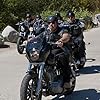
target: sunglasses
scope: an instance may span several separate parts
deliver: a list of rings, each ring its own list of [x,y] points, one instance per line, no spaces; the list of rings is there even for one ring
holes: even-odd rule
[[[55,24],[55,21],[51,22],[48,22],[49,25],[50,23]]]
[[[68,16],[68,18],[73,18],[75,16]]]

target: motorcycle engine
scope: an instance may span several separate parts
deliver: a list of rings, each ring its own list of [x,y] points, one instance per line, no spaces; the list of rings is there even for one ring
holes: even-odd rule
[[[58,94],[63,92],[63,86],[62,88],[63,84],[63,80],[62,76],[58,75],[60,76],[56,76],[54,80],[51,82],[50,87],[50,92],[53,94]]]

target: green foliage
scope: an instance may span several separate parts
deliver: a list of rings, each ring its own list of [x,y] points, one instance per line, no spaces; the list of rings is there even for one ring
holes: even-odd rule
[[[90,12],[86,9],[79,8],[81,9],[78,11],[75,10],[74,12],[75,12],[77,18],[83,18],[87,16],[88,16],[92,17],[92,13]]]
[[[52,12],[54,11],[46,10],[48,11],[43,11],[41,14],[44,20],[45,19],[46,21],[47,16],[55,14]]]
[[[9,24],[10,25],[15,26],[16,23],[23,18],[25,18],[25,14],[28,12],[31,12],[33,15],[40,14],[44,17],[42,18],[47,18],[48,15],[50,15],[54,14],[54,11],[60,11],[62,16],[63,16],[64,20],[65,19],[66,11],[71,10],[73,10],[75,13],[77,18],[82,18],[80,17],[85,18],[86,16],[93,17],[91,16],[95,13],[99,13],[100,11],[100,0],[93,0],[95,1],[91,0],[1,0],[0,3],[0,30],[4,30],[2,29]]]

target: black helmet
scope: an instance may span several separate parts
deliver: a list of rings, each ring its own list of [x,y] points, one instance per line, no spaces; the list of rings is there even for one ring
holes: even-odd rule
[[[74,17],[75,17],[75,16],[74,12],[70,11],[68,11],[66,16],[71,17],[71,16]]]
[[[26,18],[30,18],[31,16],[30,12],[29,14],[28,12],[26,15]]]
[[[58,20],[56,16],[49,16],[47,19],[48,24],[50,22],[54,22],[54,21],[58,22]]]
[[[59,12],[55,12],[57,13],[55,14],[58,19],[59,20],[63,20],[63,19],[60,14]]]
[[[54,14],[58,17],[60,17],[61,16],[59,12],[58,11]]]
[[[37,17],[35,18],[37,18],[41,19],[41,15],[39,14],[35,16]]]

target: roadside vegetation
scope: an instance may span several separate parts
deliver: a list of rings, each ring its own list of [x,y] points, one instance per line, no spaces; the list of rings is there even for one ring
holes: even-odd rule
[[[100,12],[100,0],[1,0],[0,3],[0,31],[1,31],[8,25],[12,25],[10,26],[15,27],[15,24],[23,18],[24,18],[26,13],[31,11],[32,15],[41,14],[43,18],[45,18],[49,15],[54,14],[55,11],[59,11],[65,20],[66,11],[67,12],[69,10],[73,10],[75,13],[77,18],[80,18],[85,20],[86,22],[87,20],[86,24],[86,28],[92,27],[91,26],[91,22],[92,18],[95,14]]]

